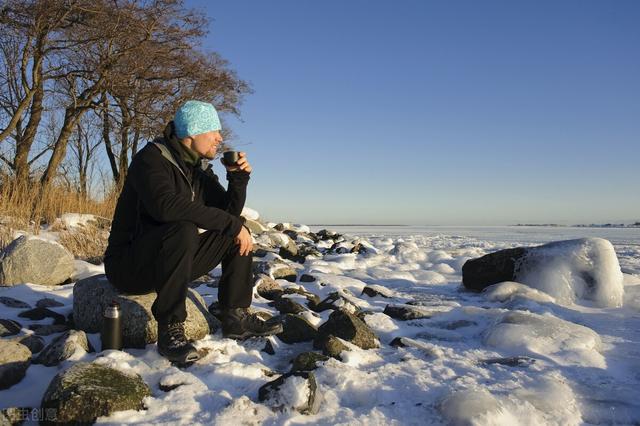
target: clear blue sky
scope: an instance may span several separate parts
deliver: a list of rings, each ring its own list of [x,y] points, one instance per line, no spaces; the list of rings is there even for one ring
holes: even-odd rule
[[[254,167],[247,203],[269,220],[301,223],[434,224],[508,224],[522,222],[580,223],[640,220],[640,1],[327,1],[235,1],[224,2],[190,1],[186,5],[200,9],[213,19],[204,48],[219,52],[255,91],[242,105],[242,121],[225,117],[238,136]]]

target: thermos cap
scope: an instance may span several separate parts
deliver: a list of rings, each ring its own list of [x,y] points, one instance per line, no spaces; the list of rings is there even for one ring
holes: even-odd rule
[[[105,309],[104,316],[107,318],[118,318],[120,315],[119,305],[116,301],[112,301],[109,306]]]

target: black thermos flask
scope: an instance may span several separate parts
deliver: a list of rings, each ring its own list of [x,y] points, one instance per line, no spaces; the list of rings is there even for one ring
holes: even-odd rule
[[[104,310],[101,333],[101,338],[102,350],[112,349],[121,350],[122,348],[122,325],[119,305],[115,300],[110,303],[110,305]]]

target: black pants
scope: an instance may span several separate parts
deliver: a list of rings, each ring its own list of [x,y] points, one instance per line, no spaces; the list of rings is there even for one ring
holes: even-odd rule
[[[198,235],[197,227],[192,222],[180,221],[169,223],[147,230],[118,254],[105,259],[105,272],[110,282],[122,292],[132,294],[145,294],[156,290],[157,297],[152,307],[152,313],[157,321],[184,321],[187,315],[185,305],[189,283],[213,269],[222,261],[222,276],[220,280],[218,297],[221,307],[238,308],[250,307],[252,297],[252,254],[241,256],[239,252],[239,246],[234,243],[233,239],[210,230]]]

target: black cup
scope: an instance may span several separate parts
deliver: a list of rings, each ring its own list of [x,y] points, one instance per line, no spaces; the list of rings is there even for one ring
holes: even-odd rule
[[[239,159],[239,152],[235,151],[227,151],[223,153],[223,159],[224,163],[228,166],[231,166],[235,164]]]

